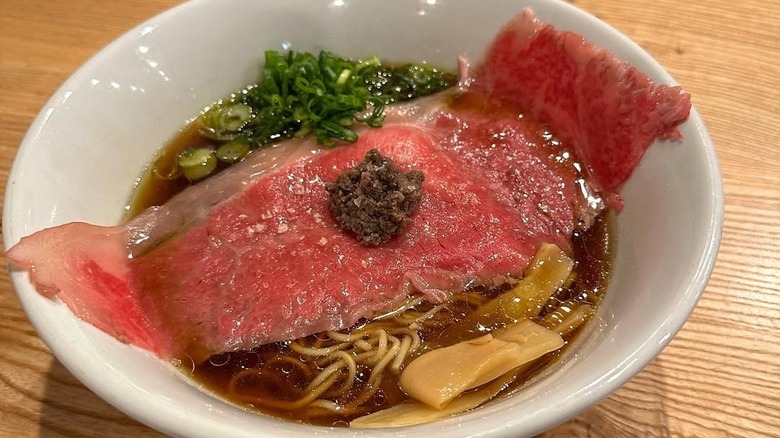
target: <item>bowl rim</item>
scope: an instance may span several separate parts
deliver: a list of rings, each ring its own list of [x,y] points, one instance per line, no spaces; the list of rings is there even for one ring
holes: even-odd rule
[[[688,122],[695,126],[707,158],[706,164],[711,188],[707,194],[712,209],[709,213],[709,227],[704,252],[685,294],[684,309],[670,315],[654,333],[653,338],[645,340],[643,347],[634,351],[612,371],[611,375],[592,391],[586,393],[576,401],[565,400],[552,417],[534,418],[523,424],[530,433],[538,433],[575,416],[605,398],[639,372],[664,349],[689,318],[704,291],[715,264],[722,235],[724,212],[724,198],[722,178],[714,145],[698,111],[692,107]],[[65,351],[66,347],[54,342],[53,333],[45,329],[46,322],[31,309],[32,303],[18,292],[22,286],[30,285],[26,275],[18,271],[11,274],[12,282],[25,311],[40,336],[61,363],[92,391],[124,413],[158,430],[174,435],[181,434],[180,425],[184,420],[206,431],[215,430],[232,431],[215,427],[209,419],[189,417],[185,420],[165,409],[150,409],[150,403],[122,398],[123,393],[135,387],[126,381],[93,380],[89,375],[106,371],[106,365],[99,362],[79,364],[76,357]],[[100,50],[81,66],[57,89],[31,124],[14,158],[5,190],[3,221],[4,246],[6,250],[15,243],[19,234],[12,220],[12,206],[15,196],[14,185],[20,176],[20,164],[45,126],[49,116],[45,109],[58,106],[64,94],[90,70],[123,46],[132,43],[144,28],[161,26],[186,9],[196,8],[216,0],[191,0],[167,10],[148,19],[127,31]],[[617,40],[663,75],[665,83],[676,85],[675,81],[653,57],[625,35],[610,25],[587,12],[562,0],[550,0],[554,8],[562,8],[599,28],[609,37]],[[506,432],[518,425],[512,421],[511,411],[491,417],[495,423],[477,434],[481,435]],[[394,433],[400,429],[387,429]]]

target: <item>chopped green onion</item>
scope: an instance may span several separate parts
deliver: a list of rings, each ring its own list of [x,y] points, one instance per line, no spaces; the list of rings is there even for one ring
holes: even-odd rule
[[[198,118],[200,135],[216,142],[215,150],[203,148],[181,152],[171,172],[160,172],[162,177],[176,177],[182,174],[191,181],[203,179],[216,171],[219,162],[229,165],[239,161],[251,150],[284,140],[313,134],[319,144],[328,147],[336,146],[339,142],[354,143],[358,138],[354,126],[361,123],[371,127],[381,127],[384,123],[386,105],[438,92],[454,85],[457,79],[455,75],[423,64],[408,64],[397,66],[384,66],[376,56],[356,61],[345,59],[324,51],[317,54],[294,52],[266,51],[261,81],[214,105]]]
[[[261,82],[239,94],[236,101],[248,106],[256,116],[241,129],[241,135],[248,140],[253,148],[259,147],[288,138],[303,136],[313,132],[318,142],[327,147],[334,146],[338,141],[353,142],[358,138],[352,126],[356,123],[363,123],[372,127],[381,127],[384,121],[385,104],[426,95],[451,87],[457,81],[454,74],[444,72],[424,64],[407,64],[396,67],[382,66],[378,57],[355,61],[345,59],[324,51],[316,55],[308,53],[267,51],[265,55],[265,63]]]
[[[200,124],[200,131],[203,136],[216,140],[231,140],[237,137],[239,132],[249,123],[253,116],[252,109],[247,105],[240,103],[230,103],[226,104],[218,104],[209,109],[199,118]]]
[[[217,159],[222,162],[228,164],[233,164],[239,161],[248,154],[250,147],[249,143],[241,139],[237,139],[224,144],[219,147],[216,152]]]
[[[216,170],[217,164],[217,154],[213,149],[203,148],[187,149],[181,152],[178,157],[177,163],[183,174],[188,180],[193,181],[200,180],[208,176]]]
[[[339,85],[344,85],[347,81],[352,72],[348,69],[344,69],[340,75],[336,82]]]

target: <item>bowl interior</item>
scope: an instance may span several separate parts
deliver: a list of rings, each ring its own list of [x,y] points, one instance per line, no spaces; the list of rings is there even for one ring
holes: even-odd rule
[[[393,61],[422,60],[454,69],[459,53],[477,60],[500,26],[523,7],[532,7],[540,18],[562,29],[574,30],[633,64],[658,82],[671,82],[670,76],[642,50],[607,25],[563,2],[539,0],[495,0],[488,9],[481,2],[428,0],[237,1],[199,0],[182,5],[137,27],[106,48],[72,76],[51,99],[29,131],[14,164],[5,199],[4,235],[6,249],[31,232],[72,221],[117,224],[135,180],[157,150],[207,104],[257,79],[264,49],[327,50],[354,58],[376,54]],[[570,417],[606,396],[652,359],[683,324],[702,291],[715,260],[722,218],[722,192],[713,146],[696,112],[682,127],[684,142],[654,145],[622,191],[626,205],[618,220],[619,238],[615,274],[606,299],[588,332],[546,376],[515,396],[452,419],[400,430],[372,431],[372,436],[433,436],[449,429],[466,436],[488,435],[512,428],[513,436],[536,433]],[[140,350],[118,342],[75,318],[64,306],[38,295],[21,272],[11,275],[28,315],[53,352],[76,377],[112,404],[148,424],[172,435],[232,437],[338,435],[363,436],[365,432],[300,426],[243,411],[209,395],[185,380],[175,368]]]

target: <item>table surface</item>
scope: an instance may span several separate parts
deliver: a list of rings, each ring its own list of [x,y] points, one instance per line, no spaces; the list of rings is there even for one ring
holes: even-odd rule
[[[721,0],[577,0],[573,2],[624,32],[659,60],[691,95],[709,128],[718,153],[724,180],[726,216],[720,253],[710,282],[694,314],[669,346],[648,367],[610,397],[574,419],[542,435],[552,437],[659,437],[679,437],[780,436],[780,193],[780,20],[780,3],[773,0],[747,0],[740,2]],[[51,94],[91,55],[132,27],[175,4],[177,0],[29,0],[0,0],[0,185],[5,186],[14,155],[30,123]],[[105,403],[79,383],[50,353],[28,321],[14,293],[5,269],[0,275],[0,437],[150,437],[161,436]]]

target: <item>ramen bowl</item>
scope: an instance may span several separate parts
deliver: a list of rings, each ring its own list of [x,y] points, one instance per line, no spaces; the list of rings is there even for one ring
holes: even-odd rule
[[[241,1],[198,0],[179,6],[138,26],[112,43],[79,69],[52,97],[33,124],[16,157],[7,187],[3,223],[6,249],[34,231],[76,220],[111,226],[120,222],[135,181],[157,150],[207,104],[257,80],[262,52],[267,49],[313,51],[326,49],[347,57],[378,55],[387,60],[420,61],[455,68],[458,54],[477,60],[505,20],[530,6],[540,19],[561,29],[574,31],[632,64],[660,84],[674,81],[646,52],[610,26],[564,2],[545,0],[495,0],[489,9],[474,1],[359,0],[298,1],[276,0]],[[371,436],[398,437],[529,436],[571,418],[610,394],[648,364],[682,327],[704,289],[715,260],[721,232],[723,205],[721,183],[714,148],[696,110],[680,128],[684,141],[654,144],[621,192],[626,204],[617,221],[617,248],[612,281],[595,320],[556,364],[518,393],[449,419],[396,429],[357,430],[302,425],[246,411],[212,395],[187,379],[180,370],[147,352],[118,341],[76,318],[64,305],[37,294],[24,273],[12,271],[12,280],[29,318],[57,358],[90,389],[127,414],[169,435],[186,437]]]

